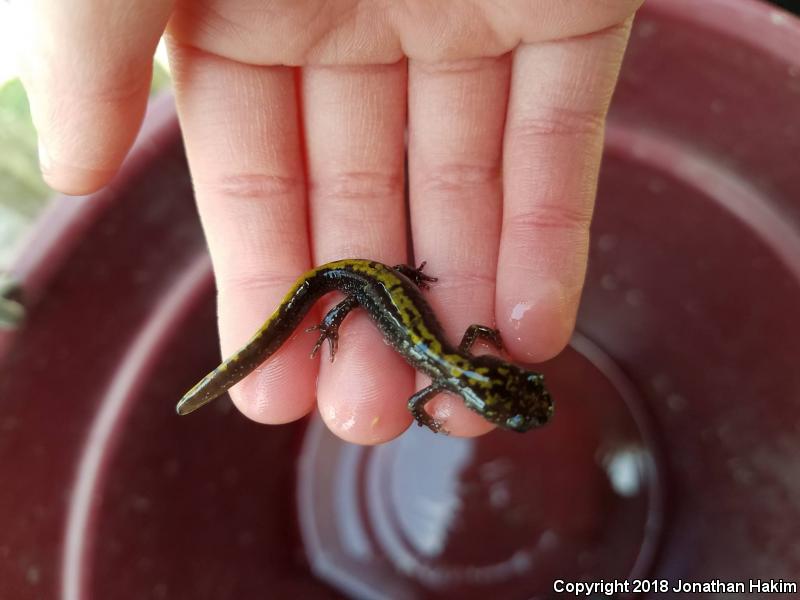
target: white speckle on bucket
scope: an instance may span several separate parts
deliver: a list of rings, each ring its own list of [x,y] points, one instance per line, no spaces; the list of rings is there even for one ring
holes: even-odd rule
[[[618,283],[615,277],[611,274],[604,274],[601,278],[601,286],[604,290],[609,291],[615,291],[618,287]]]
[[[644,298],[644,293],[640,290],[636,289],[632,289],[625,293],[625,300],[630,306],[637,307],[642,306]]]
[[[652,36],[657,30],[658,26],[655,22],[651,21],[644,20],[637,23],[635,30],[637,35],[642,38],[647,38]]]
[[[621,448],[608,456],[604,457],[603,461],[609,481],[612,487],[621,497],[632,497],[637,495],[644,484],[644,450],[637,447]]]
[[[647,181],[647,188],[651,193],[656,194],[661,194],[667,188],[665,181],[657,177],[653,177]]]
[[[615,236],[608,234],[601,234],[597,239],[597,246],[600,251],[606,252],[612,250],[617,244],[617,239]]]
[[[498,509],[502,509],[509,506],[511,498],[511,493],[505,482],[496,482],[491,485],[489,489],[489,499],[492,507]]]
[[[687,402],[685,398],[678,394],[673,393],[668,395],[666,402],[669,409],[675,412],[679,412],[683,410],[686,406]]]
[[[541,535],[537,543],[537,547],[542,550],[551,550],[557,547],[559,542],[559,538],[558,533],[550,529],[546,529]]]

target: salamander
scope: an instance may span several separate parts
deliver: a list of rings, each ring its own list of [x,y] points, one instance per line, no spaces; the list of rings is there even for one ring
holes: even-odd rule
[[[546,423],[552,415],[553,403],[542,374],[524,369],[491,355],[474,356],[470,351],[477,338],[482,337],[502,350],[500,331],[481,325],[470,325],[457,348],[448,342],[440,324],[421,292],[437,279],[422,273],[425,262],[418,269],[407,265],[388,266],[371,260],[345,259],[322,265],[309,271],[299,278],[278,307],[245,346],[207,375],[182,397],[177,406],[177,412],[182,415],[188,414],[223,394],[276,352],[292,334],[318,299],[330,292],[339,291],[346,297],[331,309],[318,325],[307,329],[319,331],[319,337],[311,353],[313,358],[327,339],[332,361],[337,349],[339,327],[347,314],[359,307],[366,310],[388,343],[414,367],[431,378],[431,384],[410,397],[408,407],[417,422],[438,433],[443,425],[426,412],[424,405],[439,393],[446,391],[459,395],[468,407],[493,423],[511,430],[523,432]]]

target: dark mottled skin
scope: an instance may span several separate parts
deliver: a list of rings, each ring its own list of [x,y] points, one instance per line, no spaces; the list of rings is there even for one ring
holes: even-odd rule
[[[310,271],[301,277],[278,308],[246,345],[186,393],[177,406],[178,414],[187,414],[221,395],[271,356],[290,336],[316,301],[328,292],[339,291],[347,297],[327,313],[321,324],[313,328],[321,332],[312,357],[327,338],[331,348],[331,359],[335,354],[339,325],[350,310],[360,307],[366,310],[389,343],[413,366],[431,378],[432,384],[413,395],[409,401],[409,408],[419,424],[438,432],[442,426],[424,411],[425,404],[439,392],[448,391],[461,396],[467,406],[493,423],[512,430],[523,432],[546,423],[552,414],[553,404],[541,374],[525,370],[493,356],[473,356],[469,351],[476,338],[483,337],[501,347],[499,331],[477,325],[470,325],[459,348],[447,343],[440,324],[419,290],[435,279],[422,274],[421,269],[401,265],[393,268],[374,261],[347,259],[326,264]]]

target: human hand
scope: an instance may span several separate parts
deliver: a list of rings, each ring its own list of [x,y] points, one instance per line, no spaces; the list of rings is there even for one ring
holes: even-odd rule
[[[370,258],[389,264],[406,262],[408,215],[416,258],[428,261],[426,272],[440,279],[427,296],[454,343],[470,323],[496,324],[513,358],[527,363],[547,359],[562,349],[571,335],[583,281],[605,116],[638,0],[503,0],[496,2],[367,1],[145,0],[135,3],[89,0],[64,3],[35,0],[18,3],[22,74],[40,139],[42,171],[51,186],[67,193],[87,193],[102,187],[114,175],[138,131],[148,96],[153,51],[166,28],[177,104],[201,217],[210,248],[219,292],[219,320],[223,354],[231,354],[258,328],[300,274],[311,265],[348,257]],[[399,435],[411,421],[405,401],[424,382],[383,341],[364,313],[353,313],[342,328],[336,362],[308,360],[316,335],[299,335],[230,392],[235,404],[249,417],[263,423],[283,423],[302,417],[318,402],[323,420],[341,438],[360,443],[379,443]],[[457,399],[442,395],[427,408],[454,435],[479,435],[492,427]],[[405,131],[408,135],[409,214],[404,203]]]

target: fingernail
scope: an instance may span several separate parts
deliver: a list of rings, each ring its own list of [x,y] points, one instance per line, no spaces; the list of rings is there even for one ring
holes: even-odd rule
[[[557,280],[540,281],[523,296],[511,297],[506,304],[507,308],[508,330],[511,338],[506,340],[515,351],[514,353],[528,360],[540,360],[554,348],[560,345],[569,321],[567,317],[567,301],[564,287]]]
[[[528,313],[532,310],[555,312],[561,312],[559,309],[563,307],[565,300],[564,288],[560,283],[554,280],[538,282],[526,295],[523,299],[519,299],[511,308],[509,319],[514,330],[521,330],[524,326],[524,322],[529,318]]]

